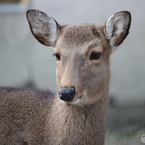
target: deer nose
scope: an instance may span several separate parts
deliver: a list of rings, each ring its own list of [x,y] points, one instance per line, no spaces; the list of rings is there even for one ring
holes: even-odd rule
[[[61,88],[59,91],[59,96],[61,100],[66,101],[72,101],[74,99],[76,91],[75,92],[75,88],[71,87],[73,88]]]

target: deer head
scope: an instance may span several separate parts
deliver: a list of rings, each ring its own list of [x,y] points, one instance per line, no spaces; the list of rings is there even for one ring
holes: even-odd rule
[[[131,14],[127,11],[123,11],[116,13],[109,18],[104,25],[82,24],[78,24],[61,26],[55,19],[40,11],[36,10],[29,10],[27,13],[27,17],[32,33],[37,40],[44,45],[54,47],[54,55],[56,58],[56,63],[57,67],[56,72],[56,78],[57,82],[58,94],[61,100],[67,104],[76,105],[87,105],[92,104],[100,100],[106,99],[108,93],[110,76],[109,61],[110,55],[115,47],[121,44],[126,37],[128,35],[131,21]]]

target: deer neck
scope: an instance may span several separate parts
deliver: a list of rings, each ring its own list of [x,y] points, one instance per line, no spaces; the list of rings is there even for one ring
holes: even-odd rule
[[[108,100],[107,99],[101,100],[94,104],[87,106],[83,107],[73,106],[67,105],[61,102],[57,96],[55,99],[54,105],[52,108],[51,113],[52,113],[50,117],[52,121],[49,121],[49,128],[51,128],[50,133],[50,138],[54,139],[50,141],[52,145],[53,144],[65,145],[67,144],[72,145],[77,144],[81,145],[85,143],[87,145],[89,144],[94,145],[104,145],[105,129],[106,112]]]

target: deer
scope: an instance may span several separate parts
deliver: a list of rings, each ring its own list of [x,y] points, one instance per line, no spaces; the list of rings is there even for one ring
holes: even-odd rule
[[[87,23],[81,24],[61,25],[52,17],[43,12],[36,9],[31,9],[27,11],[26,16],[33,36],[42,44],[46,46],[53,47],[54,52],[54,56],[56,59],[56,80],[57,84],[55,92],[48,90],[24,88],[6,87],[0,87],[0,144],[3,145],[104,145],[106,120],[109,99],[108,91],[109,93],[110,71],[110,57],[115,48],[122,43],[129,33],[131,21],[131,15],[129,11],[121,11],[114,14],[108,18],[104,25],[89,24]]]

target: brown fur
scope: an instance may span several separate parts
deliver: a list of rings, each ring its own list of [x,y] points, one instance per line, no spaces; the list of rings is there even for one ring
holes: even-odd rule
[[[31,10],[27,12],[27,18],[29,22],[32,33],[37,40],[45,45],[54,46],[54,53],[60,54],[60,60],[56,61],[57,68],[56,70],[57,90],[56,95],[49,91],[23,89],[19,89],[8,87],[4,87],[0,88],[0,144],[3,145],[104,145],[106,112],[108,101],[108,95],[110,76],[110,70],[109,61],[112,50],[112,46],[110,46],[109,41],[106,37],[106,33],[104,24],[101,26],[89,24],[81,24],[64,26],[60,26],[53,18],[48,16],[44,13],[37,10]],[[76,91],[75,98],[70,102],[61,101],[58,96],[60,88],[69,88],[74,87]],[[96,60],[90,60],[90,56],[92,52],[96,52],[101,53],[101,57]],[[120,37],[121,41],[127,36],[119,35],[113,40],[117,39],[116,43],[120,43],[118,39]],[[38,20],[34,18],[38,16]],[[46,31],[50,33],[46,35]],[[124,33],[128,35],[128,32]]]

